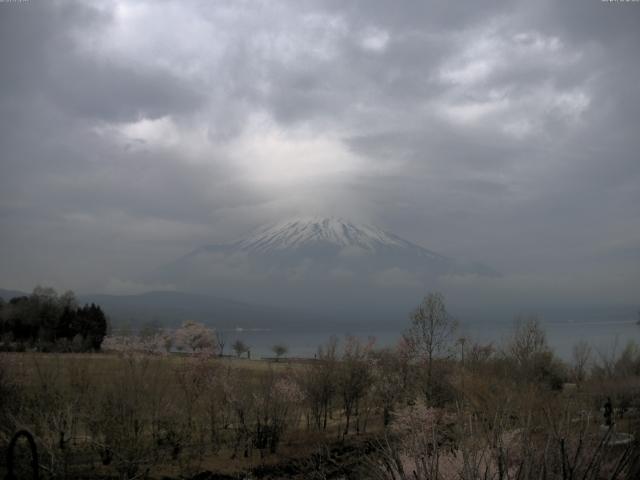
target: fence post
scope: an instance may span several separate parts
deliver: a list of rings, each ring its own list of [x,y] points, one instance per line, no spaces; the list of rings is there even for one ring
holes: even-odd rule
[[[18,440],[22,435],[26,438],[31,451],[31,465],[34,480],[39,480],[39,468],[36,444],[32,434],[26,430],[20,430],[14,435],[9,444],[7,451],[7,455],[6,459],[7,463],[7,475],[5,476],[5,480],[17,480],[14,470],[14,450]]]

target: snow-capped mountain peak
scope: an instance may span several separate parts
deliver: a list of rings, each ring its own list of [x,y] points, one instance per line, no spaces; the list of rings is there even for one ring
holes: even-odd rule
[[[485,275],[496,275],[491,269],[478,264],[468,264],[436,253],[374,226],[332,217],[313,217],[292,219],[260,228],[235,242],[202,246],[169,265],[165,270],[163,281],[194,291],[214,291],[219,295],[272,304],[308,306],[314,304],[323,308],[328,304],[353,306],[372,301],[372,297],[387,302],[394,298],[416,295],[438,285],[439,277],[458,274]]]
[[[357,247],[372,252],[381,247],[404,248],[409,247],[409,243],[376,227],[365,224],[358,224],[338,218],[313,217],[292,219],[264,227],[238,242],[235,246],[245,251],[264,253],[281,251],[316,245],[321,245],[339,247]]]

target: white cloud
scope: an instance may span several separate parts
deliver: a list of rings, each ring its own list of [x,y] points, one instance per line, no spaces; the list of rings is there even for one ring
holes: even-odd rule
[[[444,94],[434,100],[437,111],[447,120],[457,124],[471,126],[475,125],[501,132],[520,140],[544,131],[549,120],[556,120],[573,126],[590,105],[590,98],[584,85],[560,86],[547,78],[572,68],[582,57],[581,52],[568,49],[557,36],[544,34],[535,30],[517,31],[513,34],[510,17],[503,17],[459,35],[460,53],[448,58],[439,66],[437,79],[445,88]],[[540,76],[543,81],[535,82],[519,72]]]
[[[177,145],[180,141],[180,134],[176,125],[168,115],[154,120],[145,118],[134,122],[124,124],[118,128],[121,134],[131,141],[139,141],[152,146],[163,147],[168,147]]]
[[[460,103],[446,103],[439,105],[439,109],[444,117],[453,123],[466,125],[473,124],[483,121],[488,117],[493,116],[508,111],[510,104],[508,98],[502,98],[496,97],[494,98],[488,98],[482,101],[464,101]]]
[[[358,171],[366,166],[366,161],[347,150],[340,138],[330,132],[317,132],[308,127],[281,127],[266,115],[254,115],[246,127],[242,135],[233,141],[228,148],[228,153],[236,165],[243,169],[248,180],[258,185],[279,187],[296,184],[304,180],[313,179],[317,181],[333,176],[345,177]]]
[[[363,49],[376,53],[380,53],[385,51],[390,40],[390,36],[387,31],[376,28],[368,28],[361,33],[360,40],[360,44]]]

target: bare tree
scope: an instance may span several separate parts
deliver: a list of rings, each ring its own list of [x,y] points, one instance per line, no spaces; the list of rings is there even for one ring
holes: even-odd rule
[[[371,353],[376,339],[370,338],[367,344],[361,343],[356,337],[348,336],[345,345],[341,363],[339,365],[337,382],[338,392],[342,399],[344,413],[346,422],[345,424],[344,435],[349,433],[351,418],[355,415],[356,425],[355,423],[356,433],[360,433],[360,407],[363,398],[371,387],[373,379],[373,371],[371,359]]]
[[[581,382],[585,379],[588,365],[591,359],[591,354],[592,350],[590,345],[586,341],[581,341],[573,346],[572,354],[573,364],[573,377],[576,382]]]
[[[219,354],[220,357],[224,356],[224,348],[226,344],[226,340],[224,335],[222,331],[216,330],[215,335],[215,341],[217,345]]]
[[[307,368],[303,369],[298,376],[298,383],[305,397],[309,410],[309,415],[308,419],[313,421],[318,431],[327,429],[328,417],[332,402],[337,392],[337,386],[338,358],[337,351],[338,341],[336,337],[332,337],[325,346],[320,346],[316,355],[316,361],[309,364]]]
[[[437,292],[426,295],[411,316],[411,325],[406,335],[407,340],[411,345],[415,353],[427,362],[427,397],[431,395],[433,368],[433,361],[435,357],[448,352],[452,337],[456,329],[456,324],[447,311],[443,295]]]
[[[537,317],[532,316],[525,319],[521,317],[517,318],[513,335],[508,345],[508,352],[517,362],[521,366],[527,366],[536,355],[549,351],[545,333],[541,326]]]
[[[396,404],[400,403],[400,400],[408,396],[408,383],[407,381],[409,366],[408,358],[402,354],[401,347],[394,349],[382,349],[373,353],[374,360],[373,377],[373,389],[377,405],[382,407],[383,423],[386,428],[391,420]]]
[[[253,437],[255,446],[260,449],[262,454],[268,448],[270,453],[274,454],[286,429],[299,423],[299,408],[302,398],[302,393],[297,383],[287,376],[278,375],[271,370],[260,379],[257,387],[255,407],[256,407]]]

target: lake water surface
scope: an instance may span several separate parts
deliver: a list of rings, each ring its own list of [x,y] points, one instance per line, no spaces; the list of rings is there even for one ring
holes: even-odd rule
[[[227,341],[224,354],[232,354],[230,345],[237,339],[241,339],[251,347],[252,358],[273,357],[271,346],[281,343],[288,347],[288,356],[313,358],[317,351],[319,345],[325,344],[333,334],[343,341],[345,335],[353,335],[365,339],[370,336],[375,337],[377,346],[393,346],[401,337],[403,328],[377,328],[370,330],[359,327],[337,331],[324,332],[317,328],[313,331],[308,331],[291,329],[285,330],[231,330],[223,331]],[[570,359],[573,346],[580,341],[586,341],[592,345],[595,356],[600,352],[607,354],[616,349],[619,353],[630,340],[640,343],[640,326],[633,321],[585,321],[583,322],[542,322],[549,344],[560,357],[566,360]],[[497,346],[502,345],[513,331],[514,322],[475,323],[461,323],[457,336],[463,335],[482,343],[492,343]]]

